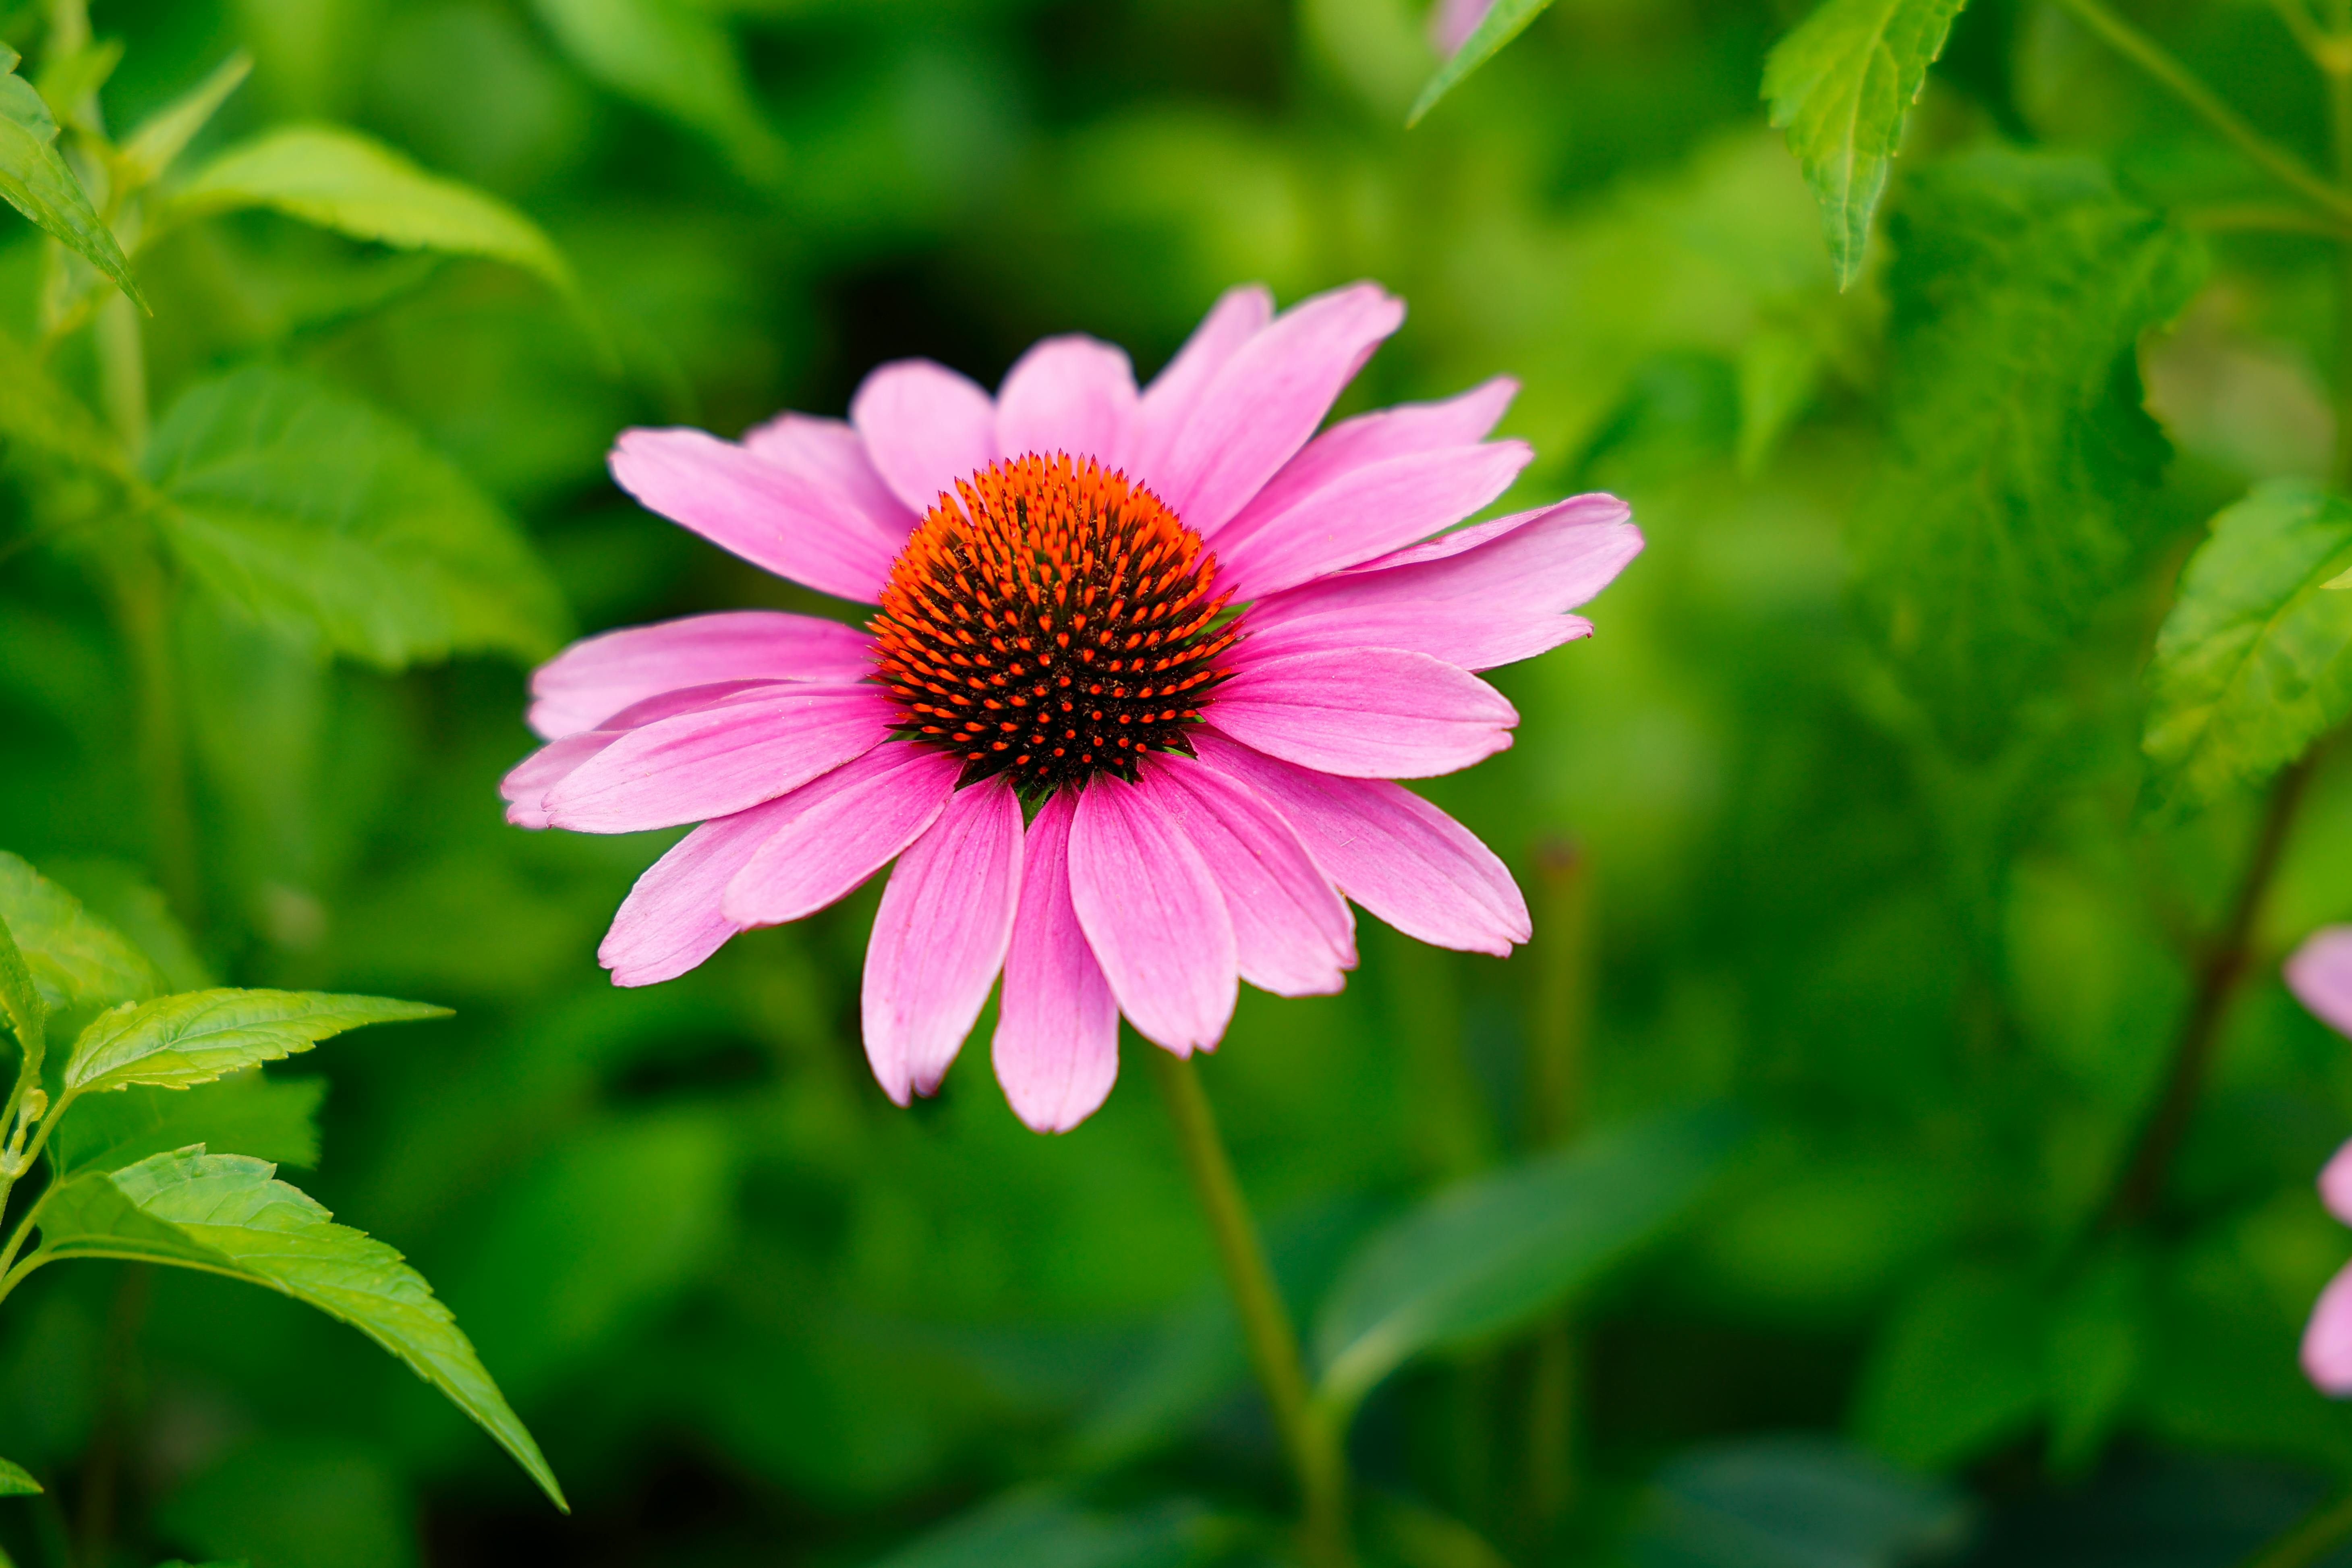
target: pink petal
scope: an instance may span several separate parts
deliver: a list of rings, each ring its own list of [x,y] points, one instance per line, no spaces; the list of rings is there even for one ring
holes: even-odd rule
[[[1495,0],[1440,0],[1430,15],[1431,38],[1439,53],[1449,57],[1458,50],[1492,7]]]
[[[1239,537],[1349,470],[1402,456],[1477,444],[1488,435],[1518,389],[1516,380],[1499,376],[1451,399],[1432,403],[1402,405],[1349,418],[1328,428],[1307,444],[1220,532]]]
[[[726,816],[780,795],[867,751],[885,739],[895,711],[885,693],[871,685],[845,686],[793,683],[742,693],[730,702],[658,721],[629,731],[589,759],[549,792],[546,811],[552,826],[587,832],[635,832]]]
[[[788,411],[744,434],[743,445],[754,454],[830,489],[863,514],[887,538],[902,542],[919,520],[888,487],[874,466],[862,438],[848,423]]]
[[[2308,1378],[2322,1391],[2335,1396],[2352,1394],[2352,1267],[2338,1273],[2323,1290],[2314,1309],[2301,1343],[2300,1360]]]
[[[1166,494],[1160,478],[1177,437],[1193,416],[1209,384],[1234,354],[1269,323],[1274,316],[1272,295],[1262,284],[1234,288],[1223,295],[1177,353],[1140,395],[1129,451],[1129,473],[1165,500]]]
[[[1592,492],[1440,535],[1349,569],[1345,575],[1351,579],[1427,563],[1455,561],[1457,570],[1412,578],[1426,591],[1446,597],[1474,597],[1526,589],[1537,601],[1563,609],[1584,604],[1609,584],[1643,546],[1642,535],[1630,522],[1631,508],[1613,494]],[[1546,580],[1532,586],[1521,584],[1522,570],[1540,569]]]
[[[1121,469],[1139,399],[1131,367],[1125,351],[1083,335],[1043,339],[1012,367],[1000,389],[996,414],[997,448],[1005,456],[1067,454],[1075,458],[1094,458],[1107,471]]]
[[[1382,605],[1288,617],[1261,626],[1255,612],[1244,655],[1249,659],[1268,659],[1305,652],[1371,647],[1396,649],[1428,656],[1465,669],[1485,670],[1532,658],[1571,640],[1592,635],[1592,623],[1581,616],[1556,615],[1491,616],[1467,605]]]
[[[620,908],[597,953],[601,963],[612,972],[615,985],[638,986],[671,979],[698,966],[742,927],[723,916],[722,890],[772,831],[786,803],[775,801],[706,823],[685,837],[639,878]]]
[[[919,516],[929,511],[942,493],[953,495],[956,480],[970,477],[1000,457],[995,442],[995,407],[986,393],[970,379],[932,362],[919,359],[887,363],[869,374],[851,401],[851,420],[865,443],[871,461],[893,493]]]
[[[590,730],[633,703],[664,691],[734,679],[854,680],[872,671],[873,657],[870,636],[856,627],[819,617],[771,611],[740,611],[712,614],[613,631],[576,642],[532,674],[530,723],[543,738],[555,739]]]
[[[1233,924],[1214,879],[1199,853],[1148,790],[1104,774],[1086,784],[1076,808],[1069,843],[1069,888],[1077,920],[1123,1013],[1142,1035],[1181,1056],[1214,1047],[1230,1020],[1237,994],[1237,954]]]
[[[1517,712],[1500,693],[1473,675],[1424,655],[1381,647],[1300,653],[1242,665],[1204,710],[1214,729],[1263,752],[1325,773],[1374,778],[1426,777],[1459,770],[1508,747]]]
[[[956,792],[937,821],[899,859],[886,888],[869,940],[862,993],[865,1044],[876,1077],[893,1101],[905,1106],[913,1093],[932,1094],[969,1033],[1004,961],[1019,900],[1023,864],[1023,823],[1019,797],[999,778]]]
[[[548,793],[583,763],[617,740],[623,731],[590,731],[560,738],[532,752],[506,774],[500,782],[500,795],[509,804],[505,817],[512,825],[535,830],[550,826],[546,799]]]
[[[1118,1005],[1078,922],[1071,895],[1066,856],[1076,795],[1065,789],[1049,799],[1031,823],[1024,842],[1023,881],[1019,908],[1004,967],[992,1056],[996,1075],[1015,1114],[1039,1132],[1067,1131],[1100,1107],[1115,1081],[1118,1065]]]
[[[1297,829],[1318,863],[1347,896],[1405,935],[1436,945],[1507,956],[1514,943],[1527,942],[1531,930],[1526,901],[1502,862],[1468,830],[1427,802],[1392,783],[1335,777],[1290,765],[1202,729],[1192,735],[1202,762],[1249,784]]]
[[[1300,584],[1420,540],[1479,510],[1505,491],[1534,454],[1525,443],[1510,441],[1407,454],[1342,472],[1281,511],[1265,515],[1245,532],[1231,527],[1213,542],[1225,576],[1244,598],[1256,598]]]
[[[1373,284],[1360,283],[1309,299],[1286,312],[1236,350],[1204,387],[1156,474],[1155,489],[1185,523],[1206,537],[1238,512],[1306,443],[1333,403],[1375,348],[1402,322],[1403,305]]]
[[[1286,997],[1337,993],[1357,961],[1352,914],[1287,821],[1247,786],[1190,758],[1170,754],[1150,759],[1142,773],[1147,786],[1203,858],[1220,889],[1234,927],[1241,978],[1262,989]]]
[[[2325,1205],[2339,1220],[2352,1225],[2352,1142],[2347,1142],[2330,1160],[2318,1177],[2316,1186]]]
[[[2352,926],[2338,925],[2323,928],[2307,938],[2285,963],[2284,973],[2288,985],[2307,1009],[2338,1033],[2352,1036]]]
[[[615,480],[643,504],[761,568],[828,594],[860,602],[875,601],[902,542],[887,537],[869,518],[826,488],[698,429],[639,429],[624,431],[608,460]]]
[[[947,805],[961,763],[926,746],[885,743],[810,782],[774,804],[784,806],[770,837],[728,885],[721,903],[727,919],[742,927],[775,925],[803,918],[846,896],[926,831]]]

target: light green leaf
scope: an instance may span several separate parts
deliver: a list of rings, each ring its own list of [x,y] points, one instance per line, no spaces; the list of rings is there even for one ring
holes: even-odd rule
[[[0,456],[14,448],[26,449],[124,481],[129,479],[127,467],[115,443],[80,403],[58,386],[28,350],[0,331]]]
[[[249,1070],[186,1090],[142,1086],[77,1101],[72,1113],[59,1123],[49,1148],[65,1171],[116,1170],[154,1155],[201,1143],[279,1164],[310,1168],[317,1164],[318,1135],[314,1116],[326,1090],[323,1079],[278,1079]]]
[[[325,384],[289,371],[253,366],[190,388],[158,426],[146,463],[164,502],[158,522],[171,549],[197,578],[262,621],[289,634],[393,669],[463,651],[495,650],[535,659],[551,652],[568,629],[561,595],[518,529],[459,471],[394,419]]]
[[[2143,744],[2153,767],[2151,797],[2172,810],[2194,808],[2261,783],[2352,712],[2352,595],[2327,590],[2352,560],[2352,504],[2310,483],[2282,481],[2264,486],[2213,519],[2210,535],[2183,570],[2178,599],[2161,628],[2147,677],[2151,700]]]
[[[1826,354],[1820,331],[1774,324],[1759,328],[1741,346],[1737,366],[1740,414],[1736,451],[1739,471],[1745,478],[1758,475],[1783,436],[1805,410],[1818,388]]]
[[[329,1212],[299,1190],[276,1179],[270,1163],[236,1155],[206,1153],[201,1147],[156,1155],[116,1173],[92,1172],[57,1186],[40,1214],[41,1245],[34,1258],[131,1258],[203,1268],[268,1286],[357,1327],[431,1383],[506,1448],[561,1508],[567,1505],[538,1447],[509,1405],[445,1306],[393,1247],[333,1222]]]
[[[52,1011],[144,1000],[163,988],[152,963],[113,926],[87,911],[72,894],[37,873],[23,859],[0,850],[0,920],[5,921],[41,997]]]
[[[116,163],[117,176],[127,189],[144,188],[163,174],[250,72],[252,58],[242,50],[233,53],[195,87],[144,121],[124,143]]]
[[[0,1458],[0,1496],[38,1495],[44,1489],[31,1475],[20,1466]]]
[[[1408,128],[1417,124],[1441,99],[1502,49],[1549,6],[1553,0],[1496,0],[1462,44],[1424,86],[1405,120]]]
[[[114,235],[94,209],[81,185],[56,147],[58,127],[39,92],[14,70],[20,58],[0,44],[0,197],[103,273],[144,310],[146,307]]]
[[[123,54],[124,45],[120,38],[88,39],[77,49],[47,56],[36,79],[36,87],[54,115],[62,122],[82,130],[93,129],[81,116],[80,107],[92,98],[111,77]]]
[[[40,996],[24,956],[13,938],[4,916],[0,918],[0,1008],[23,1051],[37,1056],[43,1048],[47,1008]],[[5,1136],[6,1129],[0,1129],[0,1136]]]
[[[575,301],[578,289],[568,264],[538,226],[510,206],[469,185],[429,173],[379,142],[339,126],[299,124],[277,128],[218,153],[156,209],[153,231],[214,214],[256,207],[269,208],[327,229],[397,247],[482,257],[531,271]]]
[[[1990,150],[1938,163],[1915,176],[1890,220],[1893,369],[1886,456],[1855,510],[1850,536],[1863,611],[1900,676],[1960,751],[1983,755],[2004,735],[2015,708],[2113,593],[2141,571],[2169,523],[2153,493],[2168,449],[2143,405],[2135,350],[2143,331],[2177,312],[2202,278],[2203,250],[2190,237],[2120,194],[2099,164],[2069,157]]]
[[[706,135],[725,150],[742,174],[761,183],[775,180],[784,163],[785,149],[764,120],[752,96],[736,45],[721,21],[709,10],[676,0],[537,0],[538,13],[559,44],[587,75],[616,92]]]
[[[423,1004],[365,996],[265,990],[218,989],[172,995],[106,1012],[84,1029],[66,1064],[62,1081],[68,1093],[102,1092],[142,1084],[181,1089],[250,1067],[308,1050],[318,1041],[368,1024],[448,1016],[447,1009]]]
[[[1822,206],[1825,234],[1842,289],[1859,277],[1871,219],[1885,190],[1906,117],[1924,86],[1927,68],[1939,56],[1964,0],[1829,0],[1776,47],[1767,61],[1763,90],[1771,106],[1771,124],[1787,132],[1789,142]]]
[[[1344,1271],[1323,1305],[1315,1336],[1321,1384],[1318,1397],[1347,1413],[1387,1374],[1423,1352],[1465,1347],[1535,1321],[1678,1219],[1703,1195],[1745,1135],[1745,1119],[1726,1108],[1715,1107],[1659,1118],[1446,1191],[1372,1237]]]

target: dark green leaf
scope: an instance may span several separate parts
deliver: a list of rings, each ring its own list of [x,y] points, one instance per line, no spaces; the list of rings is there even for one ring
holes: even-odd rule
[[[713,139],[748,177],[771,181],[781,173],[786,153],[754,101],[736,45],[720,20],[708,9],[677,0],[536,0],[539,14],[560,45],[587,75],[615,91]]]
[[[1057,1496],[1028,1494],[1000,1500],[880,1560],[876,1568],[1177,1568],[1204,1560],[1230,1531],[1195,1504],[1174,1500],[1123,1515],[1098,1512]]]
[[[1906,117],[1924,85],[1927,67],[1938,57],[1964,0],[1829,0],[1772,50],[1763,81],[1774,127],[1782,129],[1822,209],[1825,233],[1841,289],[1859,276],[1871,218],[1885,187]]]
[[[44,1489],[31,1475],[21,1467],[4,1458],[0,1458],[0,1496],[37,1495]]]
[[[2149,1333],[2149,1287],[2146,1258],[2135,1249],[2116,1248],[2092,1260],[2053,1303],[2045,1351],[2051,1409],[2048,1462],[2060,1474],[2083,1474],[2096,1462],[2124,1413],[2139,1372]]]
[[[43,1000],[53,1010],[145,1000],[162,989],[162,980],[152,963],[115,928],[89,912],[67,890],[38,874],[23,859],[0,850],[0,921],[5,919]]]
[[[1552,4],[1552,0],[1495,0],[1477,25],[1423,89],[1407,117],[1408,127],[1417,124],[1444,96],[1500,51]]]
[[[118,177],[130,189],[140,189],[159,178],[209,121],[224,101],[240,85],[251,69],[251,58],[242,51],[234,53],[194,88],[142,122],[123,145],[116,165]]]
[[[137,868],[118,860],[66,858],[45,861],[47,877],[80,900],[86,910],[109,923],[131,942],[155,968],[166,991],[198,991],[218,984],[216,978],[197,955],[188,934],[172,913],[163,896]]]
[[[1971,1513],[1964,1498],[1949,1484],[1904,1472],[1840,1440],[1809,1436],[1774,1436],[1711,1445],[1675,1459],[1656,1477],[1633,1531],[1631,1561],[1650,1568],[1908,1568],[1950,1558],[1968,1542]]]
[[[542,657],[562,639],[567,621],[559,594],[514,524],[457,469],[391,417],[334,389],[289,371],[254,366],[190,388],[159,426],[146,459],[165,504],[159,518],[165,540],[195,576],[269,625],[389,668],[468,650],[499,650],[529,658]]]
[[[1883,647],[1955,744],[1979,753],[1997,742],[2016,703],[2083,629],[2101,602],[2139,570],[2167,526],[2152,494],[2168,449],[2143,406],[2135,351],[2141,332],[2179,310],[2202,276],[2202,248],[2160,216],[2123,197],[2099,165],[2076,159],[1992,150],[1937,165],[1916,178],[1890,222],[1896,252],[1889,275],[1894,355],[1887,456],[1857,510],[1851,535],[1864,608]]]
[[[429,1005],[364,996],[261,990],[221,989],[172,995],[110,1011],[90,1024],[78,1039],[64,1070],[63,1086],[71,1093],[107,1091],[140,1084],[183,1089],[247,1068],[308,1050],[318,1041],[368,1024],[447,1016],[449,1010]]]
[[[283,1165],[311,1168],[317,1163],[318,1142],[315,1116],[327,1087],[320,1079],[278,1080],[252,1070],[186,1090],[142,1086],[78,1101],[72,1114],[60,1121],[49,1147],[66,1172],[119,1169],[155,1154],[201,1143]]]
[[[562,1496],[536,1444],[510,1409],[450,1314],[394,1249],[352,1228],[333,1224],[330,1213],[299,1190],[276,1180],[272,1164],[237,1155],[206,1153],[199,1147],[153,1156],[118,1172],[91,1172],[61,1183],[40,1213],[41,1246],[36,1258],[131,1258],[209,1269],[271,1287],[360,1329],[407,1364],[485,1428],[562,1508]]]
[[[2176,604],[2164,623],[2147,677],[2151,700],[2143,745],[2155,769],[2152,795],[2169,805],[2192,808],[2263,782],[2352,710],[2352,595],[2329,585],[2352,562],[2352,504],[2313,485],[2287,480],[2266,486],[2214,518],[2210,539],[2189,559]]]
[[[1967,1459],[2030,1427],[2047,1404],[2045,1302],[2033,1282],[2015,1273],[1961,1264],[1927,1282],[1895,1312],[1864,1369],[1855,1419],[1859,1436],[1900,1465],[1937,1470]]]
[[[14,71],[20,57],[0,44],[0,196],[112,280],[143,310],[147,308],[114,235],[100,217],[55,144],[58,129],[38,90]]]
[[[1358,1253],[1324,1303],[1315,1336],[1323,1399],[1347,1411],[1390,1373],[1423,1352],[1465,1346],[1534,1321],[1685,1214],[1708,1188],[1745,1134],[1744,1117],[1719,1107],[1667,1116],[1603,1135],[1525,1165],[1454,1187],[1378,1234]]]

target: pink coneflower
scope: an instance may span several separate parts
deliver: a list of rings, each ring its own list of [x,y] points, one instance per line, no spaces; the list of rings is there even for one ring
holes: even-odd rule
[[[1404,314],[1399,300],[1361,283],[1275,313],[1263,287],[1228,292],[1160,375],[1139,393],[1124,353],[1084,336],[1042,341],[1010,371],[997,395],[924,360],[882,365],[857,390],[847,423],[787,413],[733,444],[693,429],[626,431],[611,458],[615,479],[646,505],[772,573],[877,609],[865,628],[776,611],[719,613],[588,638],[536,672],[530,723],[549,742],[507,777],[510,821],[599,833],[700,824],[638,879],[599,952],[618,984],[649,984],[689,971],[740,930],[800,919],[842,898],[895,858],[869,942],[863,987],[864,1041],[877,1080],[898,1103],[935,1089],[1002,973],[993,1065],[1013,1107],[1032,1128],[1066,1131],[1100,1105],[1115,1078],[1118,1016],[1180,1057],[1218,1043],[1243,980],[1284,996],[1336,992],[1357,960],[1348,899],[1423,942],[1502,954],[1530,933],[1525,902],[1502,863],[1463,826],[1391,780],[1451,773],[1509,745],[1514,709],[1475,674],[1591,633],[1569,610],[1601,589],[1642,546],[1621,501],[1593,495],[1437,536],[1498,497],[1532,455],[1522,443],[1485,441],[1516,387],[1499,379],[1448,401],[1367,414],[1314,434],[1335,398]]]
[[[2352,1037],[2352,926],[2324,927],[2307,939],[2289,960],[2284,973],[2291,989],[2313,1014],[2340,1033]],[[2352,1265],[2348,1265],[2333,1279],[2316,1301],[2301,1345],[2301,1360],[2307,1375],[2323,1391],[2335,1395],[2352,1394]],[[2348,1142],[2326,1163],[2316,1183],[2324,1204],[2337,1218],[2352,1226],[2352,1142]]]

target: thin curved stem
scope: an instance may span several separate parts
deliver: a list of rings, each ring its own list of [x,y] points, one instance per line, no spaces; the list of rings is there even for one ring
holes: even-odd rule
[[[1175,1129],[1179,1149],[1213,1236],[1244,1332],[1253,1363],[1301,1491],[1304,1546],[1315,1568],[1352,1568],[1348,1518],[1348,1481],[1341,1429],[1313,1399],[1294,1328],[1275,1283],[1259,1236],[1216,1126],[1214,1116],[1192,1062],[1153,1046],[1143,1051]]]
[[[2310,1568],[2345,1541],[2352,1538],[2352,1494],[2320,1507],[2245,1561],[2242,1568]]]

